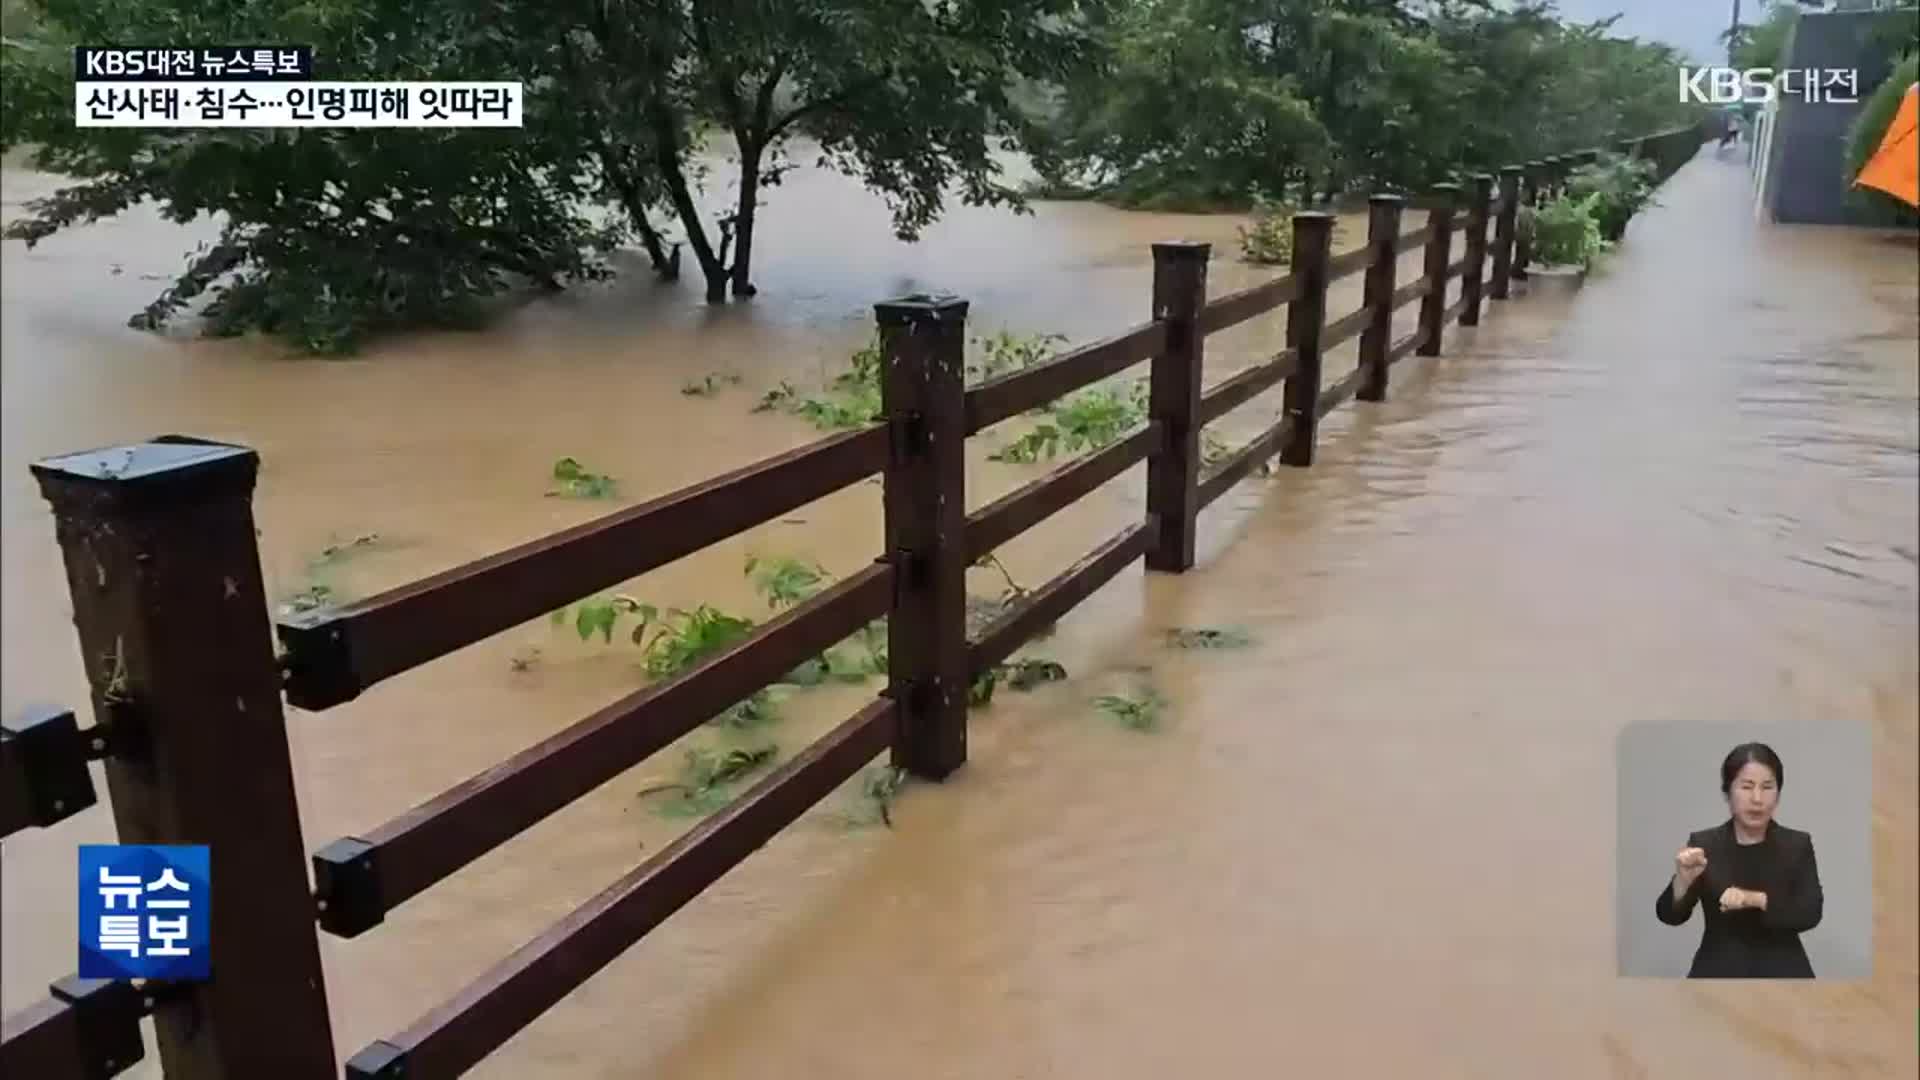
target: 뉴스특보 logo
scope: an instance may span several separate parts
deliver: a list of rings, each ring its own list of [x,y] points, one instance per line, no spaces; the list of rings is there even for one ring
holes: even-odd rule
[[[203,981],[211,977],[210,924],[210,849],[203,845],[80,845],[78,875],[79,911],[78,975],[83,978]]]

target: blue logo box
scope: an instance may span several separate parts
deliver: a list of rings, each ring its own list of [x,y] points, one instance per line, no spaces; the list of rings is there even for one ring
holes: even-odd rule
[[[210,850],[205,846],[122,845],[80,845],[78,881],[79,912],[78,975],[85,978],[205,981],[211,977],[210,928]]]

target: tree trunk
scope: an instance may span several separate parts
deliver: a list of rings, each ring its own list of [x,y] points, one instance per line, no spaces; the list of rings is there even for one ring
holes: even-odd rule
[[[733,294],[738,297],[751,297],[758,291],[751,281],[751,261],[757,206],[760,167],[764,146],[754,139],[738,137],[741,168],[738,205],[735,221],[734,244],[731,271],[731,283]]]
[[[602,166],[620,197],[622,204],[641,239],[656,273],[665,280],[675,280],[678,276],[678,262],[670,259],[660,234],[651,224],[646,214],[645,202],[640,196],[638,183],[602,138],[598,153]]]
[[[653,130],[657,164],[667,186],[670,200],[675,209],[707,283],[706,300],[710,303],[725,302],[728,275],[724,262],[724,254],[716,254],[709,241],[684,173],[680,159],[680,142],[674,115],[663,105],[655,101],[648,110]]]

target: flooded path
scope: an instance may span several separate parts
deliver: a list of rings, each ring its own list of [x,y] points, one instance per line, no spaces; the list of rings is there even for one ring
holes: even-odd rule
[[[1397,366],[1392,401],[1333,414],[1315,468],[1247,482],[1203,516],[1201,564],[1180,579],[1124,572],[1036,651],[1066,664],[1073,679],[975,712],[972,763],[947,785],[909,788],[887,829],[846,824],[847,798],[831,799],[514,1040],[475,1074],[497,1078],[1050,1077],[1157,1080],[1169,1075],[1364,1077],[1913,1076],[1917,998],[1916,555],[1916,266],[1912,252],[1861,233],[1752,226],[1742,165],[1704,155],[1680,173],[1580,293],[1494,306],[1481,329],[1453,331],[1447,357]],[[842,178],[799,172],[772,195],[757,301],[717,312],[692,302],[698,289],[631,281],[525,307],[495,331],[391,341],[348,363],[284,359],[268,344],[157,340],[122,329],[201,236],[139,215],[3,254],[4,706],[85,699],[51,523],[25,467],[35,457],[174,431],[249,443],[264,459],[257,505],[270,590],[283,598],[313,583],[309,563],[327,545],[380,536],[326,580],[358,596],[603,512],[604,505],[542,498],[553,459],[571,454],[644,498],[815,437],[801,421],[748,412],[778,379],[816,383],[868,335],[873,300],[928,289],[972,299],[974,328],[1101,337],[1146,317],[1152,240],[1212,239],[1216,294],[1266,274],[1233,262],[1233,221],[1047,204],[1032,218],[963,210],[911,248],[890,242],[883,210]],[[1875,732],[1876,949],[1871,983],[1737,987],[1620,981],[1613,974],[1614,737],[1630,720],[1867,721]],[[610,701],[639,681],[632,648],[580,645],[541,622],[456,654],[332,712],[289,717],[308,846],[373,825]],[[678,833],[635,794],[675,764],[663,754],[480,861],[352,943],[322,939],[342,1056],[404,1025]],[[749,552],[810,557],[846,574],[878,552],[878,488],[864,484],[627,587],[650,602],[758,611],[739,567]],[[19,1009],[73,967],[73,845],[111,838],[99,810],[4,843],[4,1008]],[[1034,585],[1142,513],[1137,470],[1010,547],[1008,569]],[[874,684],[796,694],[774,735],[790,753],[878,689]],[[1121,731],[1088,702],[1148,682],[1171,703],[1162,731]],[[1278,318],[1208,340],[1210,382],[1280,347]],[[1175,625],[1244,627],[1255,644],[1242,652],[1170,652],[1161,634]],[[977,506],[1033,473],[984,461],[969,474]],[[713,372],[742,376],[710,399],[682,397],[681,384]],[[7,214],[48,180],[8,171]],[[1248,435],[1274,416],[1270,397],[1227,421]]]

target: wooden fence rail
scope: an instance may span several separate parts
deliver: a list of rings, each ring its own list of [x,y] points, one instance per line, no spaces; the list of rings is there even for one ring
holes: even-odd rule
[[[176,436],[43,461],[32,467],[53,510],[93,696],[94,725],[83,729],[68,710],[40,707],[0,730],[0,835],[55,824],[95,802],[88,762],[102,760],[120,840],[216,847],[217,977],[206,983],[158,985],[67,978],[0,1028],[0,1074],[50,1079],[113,1076],[141,1058],[140,1019],[152,1016],[164,1073],[189,1080],[334,1077],[338,1070],[314,929],[346,938],[366,933],[402,904],[883,616],[887,619],[888,682],[883,694],[720,810],[404,1029],[361,1048],[343,1066],[347,1078],[435,1080],[470,1069],[885,750],[911,775],[940,780],[965,763],[967,688],[1137,560],[1162,573],[1193,566],[1197,515],[1267,461],[1310,467],[1320,420],[1348,400],[1385,401],[1393,365],[1413,354],[1440,355],[1448,323],[1477,324],[1483,299],[1506,300],[1528,264],[1515,216],[1556,189],[1587,152],[1443,185],[1418,202],[1427,221],[1404,233],[1402,196],[1373,196],[1364,246],[1335,256],[1330,214],[1296,214],[1289,273],[1221,297],[1207,296],[1208,244],[1155,244],[1150,322],[969,389],[964,384],[965,300],[921,295],[876,305],[882,355],[880,421],[357,602],[281,620],[270,632],[251,505],[259,458],[249,449]],[[877,473],[884,479],[884,528],[874,562],[674,677],[634,692],[389,821],[304,852],[282,704],[324,711],[423,664],[729,538]],[[969,513],[964,505],[967,436],[1150,360],[1148,417],[1136,430]],[[1146,465],[1146,513],[969,638],[964,585],[968,566],[1141,462]],[[1285,308],[1286,348],[1209,388],[1202,384],[1208,336]],[[1276,421],[1209,469],[1200,460],[1203,429],[1278,385],[1283,399]],[[1623,145],[1656,162],[1662,181],[1699,147],[1698,129],[1679,129]],[[1325,352],[1357,336],[1360,362],[1350,374],[1323,386]],[[1361,307],[1329,319],[1329,285],[1364,273]],[[1419,301],[1416,329],[1394,341],[1394,312]],[[1421,276],[1400,284],[1397,256],[1423,249]]]

